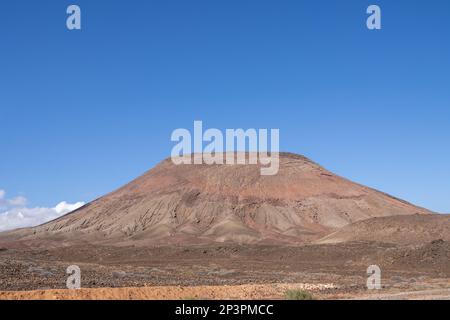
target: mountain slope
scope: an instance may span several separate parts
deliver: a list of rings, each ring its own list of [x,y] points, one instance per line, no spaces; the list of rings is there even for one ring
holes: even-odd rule
[[[121,245],[135,244],[142,245],[181,243],[223,242],[228,241],[243,243],[299,243],[313,241],[353,222],[378,217],[398,215],[429,214],[426,210],[372,189],[352,182],[333,174],[305,157],[283,152],[280,156],[280,170],[276,176],[260,176],[260,165],[174,165],[168,158],[148,172],[118,190],[96,200],[70,214],[38,227],[14,231],[0,237],[11,237],[24,240],[52,239],[62,241],[83,241]]]
[[[405,244],[412,244],[425,243],[437,240],[441,240],[450,241],[450,215],[437,215],[418,215],[379,217],[361,221],[345,226],[321,239],[317,242],[322,244],[329,243],[339,243],[353,241],[381,241],[386,243]]]

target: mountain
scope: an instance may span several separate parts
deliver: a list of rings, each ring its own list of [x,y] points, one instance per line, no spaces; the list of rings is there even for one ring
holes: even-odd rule
[[[431,214],[427,210],[370,188],[360,185],[338,176],[303,156],[280,152],[280,167],[277,175],[269,176],[260,175],[260,165],[176,165],[168,158],[140,177],[119,189],[96,200],[69,214],[41,226],[13,231],[2,235],[0,239],[11,238],[24,241],[42,241],[53,240],[60,243],[83,242],[118,245],[196,244],[216,242],[259,243],[305,243],[317,240],[352,223],[377,217]]]
[[[353,241],[381,241],[386,243],[403,244],[421,244],[431,242],[437,240],[450,241],[450,215],[443,215],[436,214],[432,215],[414,215],[402,216],[380,217],[359,221],[344,227],[328,235],[316,242],[323,244],[332,244]]]

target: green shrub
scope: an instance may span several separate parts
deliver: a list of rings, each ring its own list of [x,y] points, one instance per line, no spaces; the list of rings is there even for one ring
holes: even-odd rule
[[[285,293],[285,295],[286,299],[291,300],[315,300],[314,296],[310,293],[306,291],[300,289],[296,289],[294,290],[287,290]]]

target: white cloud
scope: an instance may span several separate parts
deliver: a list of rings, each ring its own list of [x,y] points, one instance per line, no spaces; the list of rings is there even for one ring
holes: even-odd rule
[[[22,207],[26,206],[27,200],[26,198],[22,196],[19,196],[12,199],[8,200],[7,201],[8,205],[12,206],[13,207]]]
[[[26,208],[27,199],[21,196],[10,199],[5,199],[6,193],[4,190],[0,190],[0,231],[4,231],[19,228],[36,226],[55,219],[79,208],[85,204],[84,202],[79,202],[72,204],[70,204],[64,201],[51,208],[42,207]]]
[[[59,214],[65,214],[75,210],[79,208],[85,204],[84,202],[78,202],[74,204],[69,204],[64,201],[60,203],[53,209]]]

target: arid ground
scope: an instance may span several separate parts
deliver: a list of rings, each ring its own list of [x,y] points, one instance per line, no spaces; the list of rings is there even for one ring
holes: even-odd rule
[[[158,247],[154,248],[122,247],[79,246],[40,250],[4,248],[0,252],[0,291],[0,299],[31,298],[35,299],[48,298],[137,299],[141,298],[156,299],[220,299],[283,299],[286,289],[305,289],[321,299],[386,297],[399,298],[412,298],[404,292],[420,291],[418,298],[450,298],[450,243],[440,240],[418,246],[401,246],[372,242],[356,242],[341,244],[308,245],[295,247],[221,245],[205,247]],[[81,268],[81,288],[104,288],[99,290],[51,291],[24,293],[14,293],[10,291],[66,289],[66,268],[74,263]],[[382,273],[382,290],[366,290],[367,267],[372,264],[380,266]],[[104,289],[123,287],[128,289]]]
[[[129,184],[74,211],[42,226],[0,233],[0,292],[0,298],[149,298],[154,299],[215,298],[282,299],[287,289],[304,289],[323,299],[344,298],[449,298],[450,278],[450,216],[437,214],[381,192],[352,182],[328,171],[305,157],[292,154],[280,154],[280,170],[276,176],[261,176],[259,167],[254,165],[184,165],[176,166],[168,159]],[[81,267],[81,287],[93,290],[51,291],[66,288],[66,270],[71,264]],[[381,268],[382,290],[367,290],[367,267],[374,264]],[[25,293],[30,290],[52,290]]]

